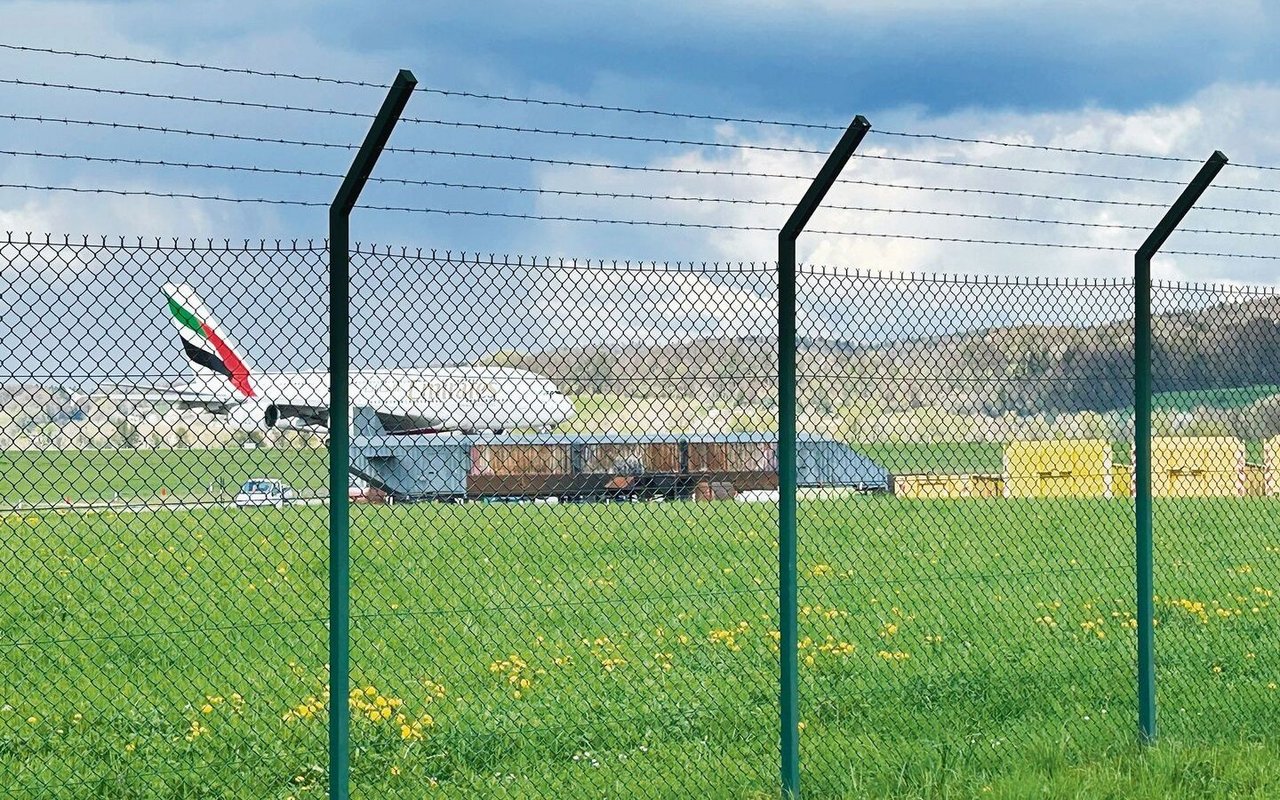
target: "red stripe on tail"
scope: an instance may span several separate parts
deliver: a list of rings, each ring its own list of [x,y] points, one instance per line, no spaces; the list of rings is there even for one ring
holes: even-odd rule
[[[236,354],[207,324],[201,323],[204,334],[212,344],[229,372],[232,385],[242,394],[247,397],[254,397],[255,393],[249,381],[249,370]]]

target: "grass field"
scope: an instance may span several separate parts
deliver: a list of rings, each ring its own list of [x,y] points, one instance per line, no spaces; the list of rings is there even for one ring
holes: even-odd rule
[[[157,499],[162,495],[190,500],[229,499],[244,481],[252,477],[277,477],[301,491],[323,491],[326,485],[327,465],[325,450],[289,448],[251,449],[236,448],[192,449],[144,450],[0,450],[0,502],[9,507],[17,503],[57,503],[69,498],[75,502],[109,501],[115,497]]]
[[[1280,386],[1271,384],[1253,386],[1157,393],[1153,398],[1153,409],[1161,410],[1190,411],[1199,407],[1222,408],[1238,408],[1280,393]]]
[[[1145,752],[1134,745],[1131,507],[1123,501],[913,501],[868,497],[805,503],[801,511],[801,683],[805,797],[1272,797],[1280,795],[1280,748],[1277,744],[1280,615],[1271,593],[1280,587],[1280,503],[1267,499],[1164,501],[1157,507],[1161,744]],[[353,770],[357,797],[771,797],[776,795],[776,555],[772,504],[664,504],[359,507],[353,516]],[[130,514],[8,514],[0,533],[0,795],[26,798],[274,798],[323,796],[325,782],[326,510],[318,506],[242,511],[211,509]]]
[[[951,474],[998,474],[1002,472],[1004,444],[997,442],[952,442],[932,443],[893,442],[860,444],[853,445],[856,449],[894,474],[946,473]]]

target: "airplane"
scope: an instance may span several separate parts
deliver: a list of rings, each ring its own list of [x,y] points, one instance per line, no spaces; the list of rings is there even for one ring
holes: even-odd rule
[[[226,418],[229,425],[246,431],[286,427],[304,430],[327,430],[329,421],[329,377],[327,372],[260,372],[250,367],[241,350],[191,287],[184,284],[166,284],[163,289],[167,308],[176,327],[186,360],[193,370],[193,380],[183,385],[113,385],[95,396],[134,402],[168,402],[183,410],[196,410]],[[455,432],[472,433],[527,428],[548,430],[574,417],[573,402],[544,376],[512,368],[459,366],[380,370],[352,370],[349,375],[350,406],[371,408],[388,435],[405,436]]]

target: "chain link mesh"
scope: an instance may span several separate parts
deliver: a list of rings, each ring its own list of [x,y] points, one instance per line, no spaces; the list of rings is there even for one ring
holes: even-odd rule
[[[352,790],[360,797],[507,796],[764,797],[778,792],[778,674],[776,273],[773,264],[645,264],[498,258],[362,247],[352,253],[351,694]],[[0,790],[12,797],[319,797],[327,790],[327,565],[327,256],[320,245],[10,240],[0,243],[3,390],[0,565]],[[808,266],[799,270],[800,695],[803,785],[809,797],[980,795],[1010,764],[1056,753],[1081,762],[1132,743],[1134,736],[1133,284],[872,274]],[[1265,737],[1279,674],[1270,619],[1279,543],[1270,531],[1280,456],[1274,295],[1254,289],[1163,284],[1156,287],[1156,580],[1161,724],[1168,737],[1201,742]]]
[[[1152,366],[1154,390],[1166,398],[1153,419],[1153,467],[1156,618],[1159,719],[1162,736],[1219,743],[1262,742],[1271,734],[1280,673],[1272,596],[1280,581],[1280,542],[1276,534],[1275,496],[1280,489],[1276,371],[1280,298],[1269,288],[1165,283],[1153,287],[1153,307],[1166,313],[1152,322],[1156,345]]]
[[[748,476],[757,490],[770,487],[768,433],[776,419],[769,306],[775,276],[771,266],[681,268],[439,257],[361,252],[352,259],[354,314],[360,320],[353,369],[400,369],[426,363],[479,365],[511,372],[479,373],[456,392],[504,392],[499,381],[543,375],[537,390],[514,400],[522,413],[551,412],[546,423],[514,429],[496,420],[469,433],[445,435],[437,464],[459,457],[458,482],[425,490],[473,498],[464,504],[358,505],[353,515],[353,671],[366,694],[389,691],[406,701],[405,725],[424,710],[433,723],[428,730],[401,730],[421,753],[401,774],[417,786],[445,783],[478,796],[686,796],[699,792],[742,796],[776,783],[776,658],[769,635],[776,616],[775,503],[688,503],[695,494],[719,491],[733,473]],[[399,748],[361,752],[356,738],[355,782],[381,780],[402,756]],[[690,354],[688,339],[727,332],[741,337],[733,357],[709,342]],[[563,422],[545,402],[549,393],[568,394],[576,412]],[[394,443],[390,452],[407,461],[426,443]]]
[[[812,341],[840,343],[810,349],[798,363],[803,396],[801,430],[827,429],[852,448],[873,457],[894,474],[893,494],[865,496],[829,491],[800,502],[799,558],[802,748],[806,791],[818,796],[928,796],[927,788],[944,780],[958,796],[981,796],[1005,767],[1062,748],[1077,759],[1134,740],[1134,515],[1126,466],[1133,423],[1133,288],[1130,283],[923,276],[869,276],[809,268],[802,279],[803,329]]]
[[[12,797],[266,797],[323,783],[326,757],[323,726],[281,721],[285,714],[323,717],[321,697],[302,711],[311,675],[326,662],[326,510],[316,499],[326,491],[322,439],[315,432],[267,430],[236,407],[217,415],[182,410],[183,400],[160,396],[196,379],[165,303],[191,304],[168,285],[196,286],[262,371],[322,366],[327,258],[315,248],[128,242],[33,243],[11,239],[0,245],[3,380],[0,575],[4,600],[0,662],[0,787]],[[188,308],[209,330],[182,336],[201,352],[220,356],[212,340],[225,331],[200,308]],[[241,493],[253,479],[273,479],[292,493]]]

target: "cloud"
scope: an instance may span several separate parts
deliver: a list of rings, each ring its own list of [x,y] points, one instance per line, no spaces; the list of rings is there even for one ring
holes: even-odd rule
[[[1148,160],[872,135],[844,174],[852,181],[972,190],[996,194],[909,190],[854,183],[837,184],[809,229],[863,232],[877,237],[805,233],[797,251],[802,262],[829,267],[823,274],[801,277],[801,333],[817,337],[872,341],[1009,324],[1093,324],[1132,316],[1131,290],[1118,285],[1079,288],[1070,279],[1125,279],[1132,276],[1134,251],[1210,153],[1219,147],[1245,163],[1280,163],[1280,88],[1269,85],[1218,85],[1176,105],[1155,105],[1132,113],[1090,107],[1067,113],[966,112],[937,116],[918,109],[892,109],[868,115],[885,130],[934,131],[965,138],[1192,159],[1188,161]],[[669,251],[723,263],[772,261],[776,256],[776,233],[807,184],[804,180],[692,174],[709,171],[816,175],[824,156],[753,149],[684,148],[678,153],[650,158],[647,164],[690,174],[649,174],[549,166],[534,175],[542,188],[745,200],[772,205],[543,196],[536,206],[541,214],[663,220],[726,225],[726,230],[617,229],[610,226],[541,229],[547,248],[616,256],[620,242],[643,242],[637,256],[649,258]],[[644,295],[647,275],[623,308],[675,308],[677,318],[728,331],[743,329],[737,307],[748,308],[756,329],[773,330],[774,298],[768,283],[749,287],[750,301],[735,296],[728,306],[699,282],[673,278],[660,292]],[[1167,244],[1166,250],[1279,255],[1269,217],[1196,210]],[[1277,284],[1280,277],[1270,261],[1165,253],[1154,262],[1155,276],[1166,280]],[[557,318],[572,319],[577,328],[651,339],[687,329],[658,313],[634,314],[623,324],[598,303],[575,316],[573,299],[588,285],[604,299],[625,281],[610,276],[608,285],[585,284],[564,297]],[[1280,193],[1231,190],[1223,186],[1278,187],[1269,172],[1235,166],[1224,171],[1201,204],[1280,213]],[[712,132],[718,142],[804,149],[826,149],[838,133],[767,133],[739,126],[720,126]],[[898,274],[913,272],[1037,279],[924,285]],[[983,164],[1011,169],[983,169],[923,164],[919,160]],[[1261,236],[1232,236],[1190,232],[1198,228],[1252,231]],[[1044,174],[1034,170],[1122,176],[1125,180]],[[1081,198],[1099,203],[1012,196],[1001,192]],[[999,245],[933,239],[1009,241],[1041,246]],[[1048,224],[1029,220],[1061,220],[1075,225]],[[840,210],[838,206],[894,211]]]
[[[768,269],[698,267],[670,270],[648,265],[599,265],[584,264],[573,268],[550,268],[531,273],[529,312],[542,320],[544,343],[574,346],[598,344],[660,344],[697,338],[763,336],[774,330],[775,302],[766,293],[774,280]]]
[[[805,233],[798,248],[803,261],[853,269],[1043,276],[1120,277],[1132,274],[1132,253],[1199,167],[1197,162],[1219,147],[1242,162],[1280,163],[1280,140],[1271,133],[1280,121],[1280,87],[1218,85],[1182,103],[1127,113],[1089,107],[1068,113],[961,113],[935,117],[914,108],[869,114],[874,125],[886,130],[935,131],[958,137],[1191,158],[1193,162],[1152,161],[876,135],[875,128],[843,175],[852,182],[836,184],[809,229],[851,231],[888,236],[989,240],[1111,248],[1119,251],[993,245]],[[549,197],[539,205],[542,213],[607,214],[768,229],[763,231],[717,230],[693,234],[692,250],[714,260],[768,260],[776,253],[775,233],[806,186],[806,181],[750,177],[603,174],[563,167],[544,170],[536,176],[543,187],[765,201],[780,205],[697,203],[678,201],[614,203]],[[697,171],[814,175],[823,156],[760,150],[690,150],[649,161],[652,166]],[[1274,282],[1274,271],[1247,260],[1166,255],[1156,262],[1158,278]],[[1181,231],[1166,249],[1240,253],[1277,253],[1266,236],[1224,236]],[[777,135],[723,126],[715,132],[720,142],[814,149],[830,148],[838,133]],[[1270,232],[1266,217],[1196,210],[1182,227]],[[1280,212],[1280,194],[1214,188],[1201,204]],[[1237,167],[1222,172],[1217,184],[1275,188],[1271,173]],[[1150,207],[1009,196],[1000,191],[1114,203],[1149,203]],[[1132,180],[1040,174],[1036,170],[1104,174]],[[990,165],[998,170],[922,164],[919,160]],[[970,191],[909,190],[868,184],[890,184]],[[1028,220],[1065,220],[1078,225],[1051,225]],[[596,233],[597,253],[611,233]],[[1002,219],[971,219],[953,214],[985,215]],[[836,206],[893,211],[839,210]]]
[[[21,234],[29,232],[40,235],[57,231],[85,232],[95,238],[99,235],[137,237],[169,239],[176,230],[183,237],[224,239],[226,232],[256,227],[243,212],[219,207],[193,200],[47,192],[29,196],[0,210],[0,230]],[[149,189],[152,185],[139,182],[116,183],[120,189]]]

